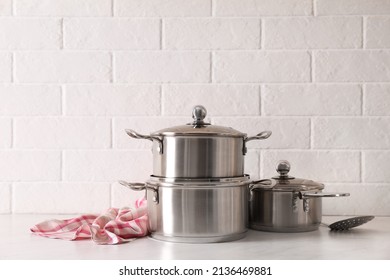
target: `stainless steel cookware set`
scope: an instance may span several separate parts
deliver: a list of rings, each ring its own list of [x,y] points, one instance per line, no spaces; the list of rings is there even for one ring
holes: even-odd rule
[[[252,181],[248,175],[244,174],[244,159],[249,141],[266,139],[272,134],[269,130],[250,137],[246,134],[229,127],[218,126],[205,122],[207,111],[203,106],[195,106],[192,113],[193,121],[184,125],[163,129],[147,135],[140,134],[130,129],[125,132],[131,137],[153,141],[153,172],[148,181],[141,183],[120,182],[121,184],[134,190],[145,190],[148,205],[149,229],[152,238],[166,241],[200,243],[219,242],[235,240],[243,237],[249,227],[258,230],[286,232],[310,231],[317,229],[321,222],[323,197],[345,196],[350,194],[321,193],[324,185],[311,181],[288,176],[290,165],[285,161],[278,163],[277,170],[280,175],[271,179]]]

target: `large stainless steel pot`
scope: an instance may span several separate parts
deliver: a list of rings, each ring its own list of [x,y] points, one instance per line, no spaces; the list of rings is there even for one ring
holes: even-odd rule
[[[153,238],[166,241],[180,242],[199,243],[221,242],[235,240],[244,237],[246,231],[248,226],[248,196],[249,176],[246,175],[241,177],[212,179],[170,179],[153,176],[145,183],[128,183],[120,180],[121,184],[135,190],[146,190],[147,203],[149,220],[149,230]]]
[[[179,126],[163,129],[147,135],[140,134],[130,129],[125,132],[131,137],[139,139],[146,139],[153,142],[153,175],[161,177],[172,178],[219,178],[244,176],[244,157],[247,151],[246,143],[252,140],[257,140],[266,139],[271,135],[271,131],[264,131],[252,137],[247,137],[247,135],[232,128],[213,125],[204,121],[207,112],[205,108],[199,105],[193,109],[193,122],[186,125]]]
[[[280,161],[277,166],[277,170],[280,175],[271,179],[260,180],[250,185],[249,208],[249,224],[250,228],[263,231],[284,232],[299,232],[312,231],[318,229],[322,219],[322,197],[334,197],[349,196],[349,193],[323,193],[324,185],[310,180],[295,178],[288,175],[290,169],[290,165],[288,161]]]

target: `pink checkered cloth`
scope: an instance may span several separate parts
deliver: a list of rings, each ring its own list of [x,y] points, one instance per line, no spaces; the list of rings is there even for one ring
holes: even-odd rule
[[[41,236],[58,239],[71,240],[91,239],[98,244],[118,244],[131,241],[138,237],[142,237],[148,235],[147,223],[148,225],[148,218],[146,209],[147,205],[146,199],[142,198],[136,201],[135,208],[123,207],[125,208],[111,208],[100,215],[82,215],[78,217],[64,220],[48,220],[40,223],[34,226],[30,229],[34,234]]]

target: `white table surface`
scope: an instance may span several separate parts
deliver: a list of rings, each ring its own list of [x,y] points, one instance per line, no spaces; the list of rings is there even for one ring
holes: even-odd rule
[[[133,259],[146,260],[157,260],[162,259],[169,260],[212,259],[217,260],[234,259],[303,260],[321,260],[326,259],[333,260],[344,259],[355,260],[359,259],[390,260],[390,217],[378,217],[366,224],[346,232],[332,232],[325,226],[320,226],[319,230],[313,232],[299,233],[274,233],[249,230],[245,238],[233,242],[200,244],[188,244],[157,241],[147,237],[137,239],[129,243],[117,245],[97,245],[92,240],[70,241],[46,238],[31,234],[29,228],[35,224],[47,219],[57,218],[62,219],[73,217],[76,215],[40,215],[14,214],[12,215],[0,215],[0,259],[5,260],[31,259],[50,260],[96,260],[100,259],[115,260]],[[326,216],[321,220],[328,224],[347,217]]]

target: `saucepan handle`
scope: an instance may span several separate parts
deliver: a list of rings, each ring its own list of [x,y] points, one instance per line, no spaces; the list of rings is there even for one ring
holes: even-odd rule
[[[318,192],[301,192],[300,191],[299,196],[301,199],[306,198],[314,198],[331,197],[345,197],[350,195],[350,193],[336,193]]]

